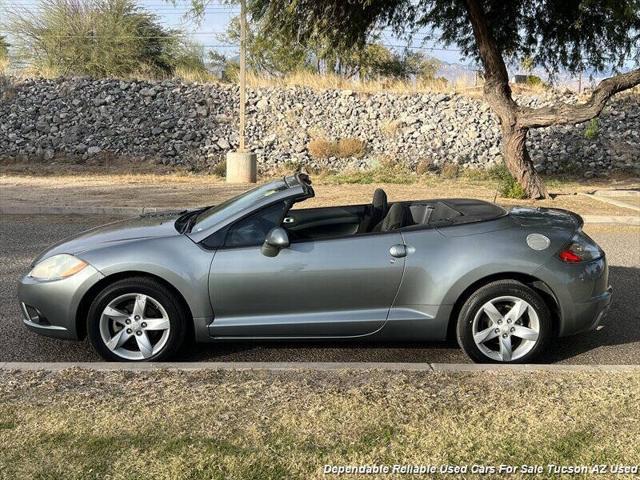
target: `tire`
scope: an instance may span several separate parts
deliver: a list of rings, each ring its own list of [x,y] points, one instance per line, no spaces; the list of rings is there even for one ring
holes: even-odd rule
[[[173,292],[156,280],[145,277],[133,277],[114,282],[103,289],[94,299],[89,309],[87,319],[87,328],[88,336],[93,347],[102,358],[109,361],[162,361],[170,359],[179,352],[185,340],[189,319],[180,301]]]
[[[552,321],[550,311],[542,297],[533,289],[515,280],[500,280],[488,284],[475,291],[466,301],[460,311],[457,322],[457,339],[460,346],[475,363],[529,363],[544,350],[552,333]]]

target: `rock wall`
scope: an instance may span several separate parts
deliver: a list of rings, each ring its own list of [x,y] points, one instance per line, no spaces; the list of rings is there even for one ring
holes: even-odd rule
[[[62,156],[83,159],[98,155],[111,155],[198,167],[213,166],[224,157],[224,153],[237,146],[237,87],[227,85],[187,84],[174,81],[150,82],[72,78],[72,79],[9,81],[0,82],[0,157],[49,160]],[[465,167],[488,167],[501,160],[499,126],[488,106],[479,99],[454,94],[426,93],[403,95],[392,93],[361,94],[345,90],[316,91],[306,88],[272,89],[250,90],[248,97],[248,143],[258,156],[260,169],[264,171],[290,162],[335,169],[370,166],[384,158],[391,158],[412,167],[421,162],[437,167],[447,162],[455,162]],[[546,172],[567,171],[580,172],[586,176],[603,175],[614,169],[640,170],[640,95],[622,94],[609,103],[595,127],[587,134],[587,124],[531,130],[528,143],[536,168]],[[365,142],[365,154],[356,158],[312,158],[307,148],[312,138],[357,138]],[[518,98],[523,105],[540,106],[557,101],[576,102],[575,96],[547,93],[542,96]]]

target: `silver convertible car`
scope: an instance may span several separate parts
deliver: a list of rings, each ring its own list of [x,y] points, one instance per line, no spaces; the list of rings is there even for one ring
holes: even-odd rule
[[[170,359],[190,339],[202,342],[250,340],[324,340],[443,341],[453,337],[475,362],[529,362],[541,352],[550,338],[595,329],[607,311],[611,297],[605,253],[582,230],[582,218],[568,211],[540,208],[513,208],[508,211],[492,203],[468,199],[420,200],[388,203],[385,192],[376,189],[371,204],[302,209],[292,208],[315,194],[307,175],[296,174],[249,191],[216,206],[178,213],[151,214],[94,228],[49,248],[34,261],[31,270],[19,283],[19,297],[26,327],[38,333],[65,339],[89,338],[98,353],[107,360],[156,361]]]

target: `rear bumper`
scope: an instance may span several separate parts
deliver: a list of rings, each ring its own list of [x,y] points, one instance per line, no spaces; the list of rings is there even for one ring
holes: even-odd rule
[[[612,298],[612,289],[608,281],[608,268],[605,256],[590,262],[574,264],[567,264],[554,257],[551,261],[541,268],[535,275],[540,278],[550,287],[556,298],[559,308],[558,336],[566,336],[596,329],[608,312]]]
[[[609,286],[605,292],[593,298],[589,302],[577,303],[574,306],[574,328],[563,335],[567,335],[595,330],[606,316],[610,308],[612,297],[612,287]]]
[[[46,282],[37,281],[27,276],[23,277],[19,283],[18,290],[18,296],[23,317],[23,323],[28,329],[43,335],[57,338],[70,339],[79,339],[76,322],[76,315],[80,302],[89,289],[104,276],[91,266],[87,266],[82,271],[71,277],[61,280]]]

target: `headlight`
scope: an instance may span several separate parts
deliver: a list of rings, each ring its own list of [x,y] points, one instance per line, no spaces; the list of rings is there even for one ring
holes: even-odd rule
[[[28,276],[40,281],[49,281],[63,279],[71,276],[79,272],[87,266],[87,263],[71,255],[65,254],[59,254],[46,259],[37,264],[31,271]]]

